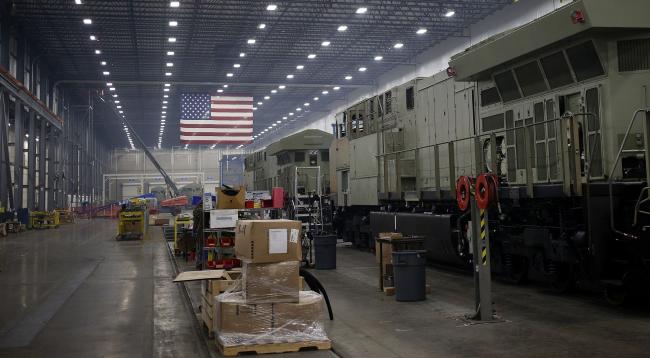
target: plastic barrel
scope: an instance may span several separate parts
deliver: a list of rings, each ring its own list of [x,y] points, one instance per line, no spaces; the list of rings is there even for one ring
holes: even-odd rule
[[[337,235],[315,235],[313,238],[314,247],[315,251],[315,269],[336,269],[336,253]]]
[[[406,251],[397,251],[392,253],[394,276],[395,295],[397,301],[418,301],[426,299],[426,283],[425,274],[426,250],[408,250]]]

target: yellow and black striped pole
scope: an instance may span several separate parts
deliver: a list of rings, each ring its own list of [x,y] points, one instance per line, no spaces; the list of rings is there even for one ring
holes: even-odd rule
[[[483,266],[487,266],[488,258],[488,253],[486,239],[487,234],[486,229],[487,231],[487,226],[486,213],[484,209],[479,209],[480,213],[480,227],[481,249],[481,261]]]

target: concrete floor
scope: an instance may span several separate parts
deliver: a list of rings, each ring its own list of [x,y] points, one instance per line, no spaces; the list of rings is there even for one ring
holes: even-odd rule
[[[115,232],[115,221],[83,221],[54,230],[32,231],[0,239],[0,357],[215,357],[214,347],[207,348],[194,319],[197,308],[190,308],[180,289],[170,281],[175,275],[158,228],[153,229],[149,240],[134,242],[115,242],[112,237]],[[501,323],[470,325],[462,317],[471,311],[473,289],[471,276],[430,269],[426,272],[433,291],[424,302],[400,303],[378,292],[374,255],[339,246],[337,271],[313,271],[327,289],[334,308],[335,320],[326,324],[335,352],[304,352],[273,357],[457,357],[476,356],[497,357],[636,357],[647,356],[650,349],[650,311],[644,309],[618,310],[609,308],[597,297],[581,294],[556,296],[539,286],[520,287],[494,283],[494,298],[498,313],[505,321]],[[189,293],[196,292],[196,284],[188,284]]]

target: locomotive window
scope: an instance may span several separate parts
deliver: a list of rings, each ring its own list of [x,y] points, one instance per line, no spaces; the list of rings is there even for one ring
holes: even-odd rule
[[[379,95],[378,98],[378,116],[382,116],[383,114],[383,106],[384,108],[383,99],[383,95]]]
[[[501,101],[498,91],[496,87],[491,87],[493,88],[486,89],[482,91],[481,92],[481,106],[483,107],[497,103]]]
[[[539,102],[534,104],[533,108],[534,122],[539,123],[544,122],[545,119],[544,112],[545,109],[544,102]],[[545,140],[545,127],[543,124],[535,125],[535,140]]]
[[[392,93],[389,91],[385,93],[385,112],[386,114],[390,114],[392,111]]]
[[[594,42],[588,41],[587,42],[577,45],[566,50],[568,57],[577,79],[580,81],[586,80],[598,76],[603,75],[604,71],[593,43]]]
[[[618,51],[618,64],[620,72],[650,70],[650,39],[636,39],[632,40],[618,41],[617,45]]]
[[[301,163],[305,161],[305,153],[300,151],[298,151],[294,153],[294,163]]]
[[[346,137],[347,125],[347,112],[344,112],[343,115],[343,120],[341,125],[340,123],[340,128],[339,132],[340,134],[340,138],[342,138]]]
[[[372,121],[374,118],[374,114],[375,110],[374,105],[374,99],[369,99],[368,104],[369,110],[369,114],[368,119]]]
[[[414,109],[414,87],[410,87],[406,89],[406,108],[407,110],[411,110]]]
[[[321,157],[321,161],[325,162],[329,162],[329,150],[321,150],[321,154],[320,152]]]
[[[504,128],[504,114],[500,113],[502,114],[493,115],[482,119],[482,131],[484,132],[496,130]]]
[[[318,161],[317,154],[315,153],[310,153],[309,158],[309,165],[312,166],[316,166],[318,165]]]
[[[364,115],[360,114],[358,116],[358,125],[357,125],[359,133],[364,131],[364,121],[363,116]]]
[[[352,130],[351,128],[352,133],[356,133],[357,129],[357,122],[356,115],[352,115],[351,120],[352,118]]]
[[[503,101],[510,101],[515,100],[521,98],[517,84],[513,75],[511,71],[508,71],[494,76],[495,82],[500,94]]]
[[[506,129],[510,129],[514,128],[514,115],[513,110],[507,110],[505,114],[505,119]],[[506,132],[506,141],[508,145],[515,145],[514,136],[515,131],[511,130]]]
[[[554,89],[574,82],[570,70],[563,53],[559,52],[540,59],[540,61],[545,74],[551,89]]]
[[[518,81],[520,85],[524,96],[530,96],[547,90],[546,84],[544,78],[540,69],[537,62],[532,62],[515,68],[514,70]]]
[[[555,120],[554,100],[547,100],[546,103],[546,117],[548,121]],[[547,133],[549,138],[554,138],[555,136],[555,130],[556,122],[555,121],[547,123]]]

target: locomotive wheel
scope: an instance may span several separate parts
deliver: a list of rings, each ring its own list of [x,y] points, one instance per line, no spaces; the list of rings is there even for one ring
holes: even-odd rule
[[[625,285],[607,284],[604,291],[605,298],[610,305],[615,306],[621,306],[625,305],[627,301],[629,296],[628,291]]]
[[[513,255],[509,258],[510,262],[505,265],[505,274],[508,281],[514,284],[523,284],[527,282],[528,276],[528,265],[527,260],[523,257]]]
[[[565,293],[569,292],[574,288],[576,283],[574,271],[570,264],[563,264],[558,266],[551,282],[551,286],[556,292],[561,293]]]

